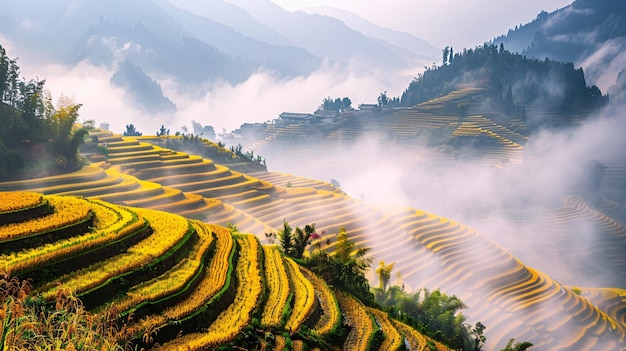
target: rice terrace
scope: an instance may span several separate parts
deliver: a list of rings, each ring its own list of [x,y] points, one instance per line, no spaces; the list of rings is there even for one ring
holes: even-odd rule
[[[585,27],[588,13],[597,13],[593,21],[609,18],[596,32],[625,33],[623,5],[580,0],[551,14],[543,12],[532,22],[483,44],[461,50],[446,46],[435,64],[424,66],[398,96],[373,90],[375,102],[354,104],[348,96],[321,98],[314,112],[284,112],[264,122],[250,120],[223,134],[196,117],[191,128],[163,123],[154,134],[142,132],[144,122],[111,115],[99,125],[82,111],[89,106],[64,95],[54,103],[46,80],[22,78],[17,61],[0,45],[0,350],[551,350],[626,350],[626,160],[623,153],[626,66],[605,90],[592,83],[608,77],[586,59],[584,69],[555,54],[555,59],[539,54],[579,50],[577,45],[552,41],[557,30],[572,30],[571,21]],[[259,52],[248,57],[244,48],[210,47],[200,28],[223,29],[203,15],[189,15],[194,1],[144,1],[126,8],[132,27],[105,6],[95,12],[82,0],[66,7],[67,23],[91,23],[86,30],[89,44],[72,53],[104,67],[122,51],[129,55],[107,82],[127,91],[128,109],[156,115],[176,115],[177,106],[165,94],[175,94],[152,79],[170,69],[171,77],[200,80],[203,73],[234,86],[246,82],[245,74],[272,66],[288,79],[313,73],[319,49],[297,48],[297,29],[316,18],[330,28],[329,18],[343,13],[308,14],[286,11],[273,27],[263,22],[265,1],[256,8],[245,1],[211,1],[211,11],[233,11],[241,5],[258,20],[229,33]],[[0,40],[30,42],[33,33],[0,24]],[[99,38],[126,38],[134,44],[104,56],[110,42]],[[409,53],[377,38],[386,60]],[[159,27],[181,30],[182,42],[161,49],[170,38]],[[218,71],[188,60],[196,54],[215,61]],[[25,8],[15,3],[15,17],[0,17],[16,24]],[[122,118],[125,130],[111,128],[110,122]],[[378,57],[370,52],[367,63],[373,68]],[[280,32],[283,19],[294,33]],[[252,41],[253,31],[268,42]],[[515,50],[526,39],[530,44]]]

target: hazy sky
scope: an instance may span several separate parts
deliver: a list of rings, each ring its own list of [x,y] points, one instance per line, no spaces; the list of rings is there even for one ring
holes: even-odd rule
[[[550,12],[571,4],[574,0],[389,0],[385,1],[377,0],[272,0],[273,2],[290,11],[326,5],[351,11],[375,23],[393,29],[405,31],[415,34],[426,40],[436,47],[442,47],[450,45],[460,48],[478,45],[506,31],[517,24],[527,23],[533,19],[543,10]]]

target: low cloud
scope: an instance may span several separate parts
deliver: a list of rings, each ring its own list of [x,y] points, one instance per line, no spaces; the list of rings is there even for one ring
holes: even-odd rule
[[[194,87],[182,85],[169,77],[153,76],[160,84],[165,95],[179,108],[174,114],[147,114],[126,102],[127,91],[110,86],[109,81],[114,72],[115,63],[109,68],[84,61],[73,67],[56,64],[47,64],[24,55],[18,62],[21,68],[21,74],[29,79],[37,77],[46,79],[46,87],[55,98],[61,95],[73,97],[77,103],[82,103],[81,119],[95,119],[97,123],[108,122],[112,131],[122,134],[126,125],[131,123],[144,134],[154,134],[164,124],[171,132],[181,131],[183,126],[190,127],[192,120],[215,127],[216,131],[233,130],[246,122],[264,122],[277,118],[281,112],[313,112],[322,102],[325,97],[349,97],[355,107],[361,103],[375,103],[380,92],[387,91],[389,96],[399,96],[411,80],[413,72],[387,72],[377,71],[363,65],[356,60],[344,65],[324,62],[318,70],[306,76],[299,76],[287,79],[278,77],[271,72],[263,70],[255,73],[242,83],[213,82]],[[124,58],[127,50],[141,50],[132,43],[127,43],[114,51],[115,61]],[[9,43],[4,45],[11,57],[20,56],[19,48],[12,48]]]
[[[597,47],[592,54],[584,58],[577,64],[584,68],[586,77],[589,84],[596,84],[605,94],[609,87],[615,84],[618,73],[622,70],[626,68],[626,38],[622,37],[606,41]]]
[[[335,178],[350,196],[378,206],[408,206],[430,212],[470,226],[507,248],[529,265],[544,271],[562,283],[581,286],[601,286],[615,281],[615,277],[609,268],[592,275],[586,274],[600,265],[575,258],[601,236],[596,221],[584,216],[576,221],[571,218],[562,223],[554,216],[554,211],[564,206],[564,201],[569,195],[589,190],[589,166],[595,161],[607,165],[626,164],[625,146],[626,116],[620,108],[611,108],[601,115],[591,117],[583,124],[557,130],[543,130],[532,136],[523,151],[523,163],[498,166],[459,160],[442,161],[442,155],[432,149],[424,148],[419,150],[418,157],[382,136],[364,137],[353,143],[325,148],[323,144],[299,146],[297,150],[280,149],[259,151],[267,157],[269,169],[329,181]]]
[[[178,86],[171,82],[163,84],[165,94],[171,98],[180,109],[176,116],[180,120],[195,120],[213,126],[219,131],[223,129],[232,130],[247,122],[265,122],[277,118],[281,112],[314,112],[325,97],[349,97],[355,107],[360,103],[375,103],[380,92],[388,90],[390,94],[399,95],[410,81],[411,77],[405,73],[389,74],[367,70],[356,63],[347,66],[324,63],[318,70],[309,75],[286,79],[275,76],[272,72],[262,71],[255,73],[242,83],[234,85],[224,82],[211,84],[200,89],[205,92],[197,96],[177,93]]]

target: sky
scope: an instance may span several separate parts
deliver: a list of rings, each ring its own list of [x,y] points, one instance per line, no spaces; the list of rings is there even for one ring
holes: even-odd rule
[[[271,0],[289,11],[301,10],[312,7],[321,6],[330,6],[354,12],[362,17],[382,26],[411,33],[427,41],[436,47],[443,47],[449,45],[456,47],[473,47],[506,32],[509,28],[529,22],[533,19],[543,10],[551,12],[571,4],[574,0],[388,0],[384,1],[378,0]]]

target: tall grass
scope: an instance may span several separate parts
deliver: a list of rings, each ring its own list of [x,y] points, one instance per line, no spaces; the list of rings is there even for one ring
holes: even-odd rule
[[[10,277],[6,272],[0,272],[0,349],[4,350],[19,351],[25,350],[34,351],[51,351],[55,350],[78,351],[119,351],[124,350],[122,343],[124,339],[124,327],[119,328],[110,311],[95,315],[85,310],[80,300],[73,295],[68,289],[59,289],[53,305],[45,304],[42,299],[31,296],[31,283],[28,279],[21,281],[14,277]]]

